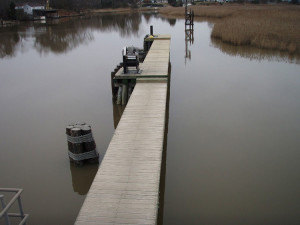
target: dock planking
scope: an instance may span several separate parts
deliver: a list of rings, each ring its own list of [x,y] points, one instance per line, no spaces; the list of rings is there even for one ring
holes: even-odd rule
[[[136,70],[132,73],[126,74],[123,73],[123,69],[122,68],[118,70],[115,76],[115,79],[124,79],[147,78],[158,78],[156,77],[167,78],[168,76],[168,72],[170,56],[170,36],[168,35],[158,35],[158,36],[154,38],[154,41],[143,63],[140,63],[140,73],[136,73]]]
[[[143,76],[135,75],[137,80],[134,90],[112,138],[102,162],[91,187],[76,220],[75,225],[88,225],[139,224],[152,225],[156,224],[159,204],[159,191],[161,167],[163,147],[165,127],[165,120],[167,97],[170,36],[166,35],[159,39],[155,39],[144,62],[143,72]],[[150,68],[154,66],[156,61],[158,66],[155,70]]]

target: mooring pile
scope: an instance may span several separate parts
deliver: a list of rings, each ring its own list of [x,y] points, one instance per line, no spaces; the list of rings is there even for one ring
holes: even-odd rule
[[[96,145],[92,134],[91,126],[84,123],[75,123],[73,124],[67,125],[66,130],[68,145],[68,153],[70,161],[76,164],[77,165],[82,165],[85,163],[97,163],[99,162],[98,153],[96,149]]]
[[[130,46],[126,46],[122,49],[123,61],[118,65],[116,67],[112,73],[111,71],[111,83],[113,100],[115,101],[117,105],[126,105],[132,93],[136,83],[136,79],[142,72],[139,67],[140,63],[143,63],[146,56],[151,47],[155,37],[158,36],[153,34],[153,27],[151,24],[150,29],[150,34],[147,34],[144,39],[143,49],[138,47]],[[123,70],[120,69],[123,68]]]

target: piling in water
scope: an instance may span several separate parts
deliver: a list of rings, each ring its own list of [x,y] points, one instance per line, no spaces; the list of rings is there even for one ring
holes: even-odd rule
[[[85,164],[83,163],[98,163],[99,161],[98,153],[96,149],[96,145],[94,140],[93,138],[92,131],[90,125],[88,125],[84,123],[76,123],[67,126],[66,129],[67,138],[68,142],[68,153],[70,161],[76,165],[81,166]]]
[[[121,104],[122,100],[122,88],[123,90],[122,86],[119,86],[118,92],[117,95],[117,102],[116,102],[119,106]]]
[[[123,84],[122,95],[122,105],[126,105],[127,104],[128,94],[128,80],[123,80]]]

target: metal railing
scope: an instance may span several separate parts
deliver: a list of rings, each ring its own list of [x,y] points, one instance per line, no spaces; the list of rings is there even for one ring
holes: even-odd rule
[[[0,213],[0,220],[4,218],[6,225],[11,225],[10,221],[10,217],[19,217],[21,220],[19,224],[20,225],[26,225],[26,221],[29,216],[28,214],[24,214],[21,199],[21,194],[23,190],[22,189],[12,188],[0,188],[0,195],[0,199],[2,207],[2,211]],[[1,192],[10,192],[15,193],[14,195],[11,199],[8,204],[5,204],[4,197],[4,196]],[[14,204],[17,199],[18,202],[19,208],[19,212],[21,213],[8,213],[8,211],[13,204]]]

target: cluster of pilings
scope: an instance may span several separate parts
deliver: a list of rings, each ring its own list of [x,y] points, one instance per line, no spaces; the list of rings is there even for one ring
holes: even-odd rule
[[[92,132],[91,126],[85,123],[74,123],[74,124],[67,125],[66,130],[68,145],[68,153],[70,161],[76,165],[80,166],[85,164],[86,163],[90,164],[99,163],[99,155],[96,149],[96,145],[93,137]]]
[[[116,80],[114,79],[116,74],[120,68],[121,69],[123,67],[123,63],[119,63],[121,64],[117,65],[113,72],[111,72],[111,81],[112,97],[114,102],[119,105],[126,105],[133,91],[136,81],[136,79],[120,79]]]
[[[135,60],[128,60],[124,54],[126,52],[123,52],[123,62],[117,65],[113,72],[111,72],[111,81],[112,97],[114,102],[119,105],[126,105],[131,95],[133,90],[136,83],[136,78],[129,79],[128,77],[123,79],[115,79],[115,76],[118,71],[123,67],[123,75],[136,73],[136,74],[140,73],[140,71],[138,65],[143,62],[148,52],[149,51],[154,40],[153,30],[153,26],[150,26],[150,34],[147,34],[144,38],[144,40],[143,49],[141,49],[131,46],[133,47],[126,47],[122,50],[125,51],[130,49],[135,51],[132,51],[137,55],[139,56],[134,59]],[[131,67],[131,70],[129,71],[128,67]],[[135,67],[135,70],[132,70],[132,67]],[[140,61],[136,62],[137,58]]]

